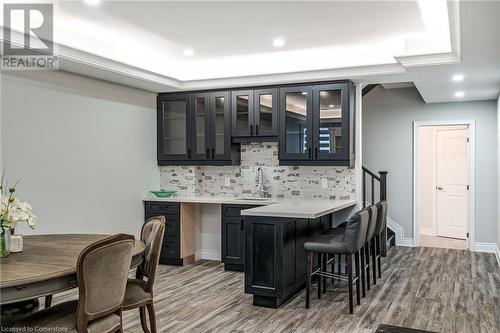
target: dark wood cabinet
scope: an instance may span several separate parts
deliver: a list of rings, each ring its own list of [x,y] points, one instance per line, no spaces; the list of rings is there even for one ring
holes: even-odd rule
[[[241,210],[251,208],[255,206],[243,205],[232,205],[226,204],[221,206],[221,217],[222,215],[221,224],[221,247],[222,251],[221,260],[224,264],[225,270],[232,271],[244,271],[245,263],[245,220],[243,216],[241,216]]]
[[[202,92],[175,94],[160,94],[158,98],[158,126],[157,130],[158,140],[158,165],[229,165],[239,163],[239,147],[231,142],[231,116],[229,96],[229,91],[213,91],[211,92]]]
[[[280,164],[287,165],[336,165],[351,166],[354,161],[353,118],[354,112],[354,86],[348,82],[317,85],[288,86],[280,89],[280,123],[279,154]]]
[[[233,90],[231,93],[231,101],[232,123],[231,129],[233,140],[237,141],[276,140],[278,133],[278,88],[263,88],[265,89],[245,90]]]
[[[176,265],[183,266],[183,261],[180,256],[180,203],[154,202],[149,201],[144,203],[145,209],[145,220],[157,216],[165,216],[166,222],[165,232],[162,245],[159,262],[162,264]]]

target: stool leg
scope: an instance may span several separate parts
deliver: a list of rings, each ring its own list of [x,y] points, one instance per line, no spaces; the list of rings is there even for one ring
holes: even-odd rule
[[[355,254],[355,264],[356,282],[356,289],[357,305],[360,305],[360,300],[361,296],[360,291],[360,266],[359,259],[360,261],[359,255],[359,251],[356,251]]]
[[[365,259],[364,248],[361,248],[360,250],[361,272],[361,276],[362,296],[363,298],[366,297],[365,286]]]
[[[364,266],[366,270],[366,279],[367,283],[366,284],[367,290],[370,290],[371,281],[370,272],[370,249],[369,242],[368,242],[366,243],[365,244],[365,255],[366,265]]]
[[[381,239],[380,234],[376,236],[376,243],[378,259],[378,270],[379,280],[381,277],[381,243]]]
[[[317,277],[318,291],[318,299],[321,299],[321,288],[322,276],[318,275]],[[323,253],[318,253],[318,263],[320,272],[322,271],[323,257]]]
[[[371,251],[372,267],[373,279],[373,283],[375,286],[377,282],[376,279],[377,269],[376,260],[376,256],[375,241],[375,237],[370,241],[371,247]]]
[[[324,253],[322,257],[323,261],[322,266],[322,271],[326,272],[327,270],[327,260],[328,254],[326,253]],[[322,285],[323,289],[323,293],[326,294],[326,287],[327,281],[326,277],[323,277]]]
[[[337,254],[338,262],[337,266],[338,270],[338,274],[341,274],[341,260],[342,258],[340,254],[338,256]]]
[[[349,313],[352,314],[353,312],[353,284],[352,259],[352,255],[348,254],[350,255],[347,255],[347,270],[348,280],[349,300]]]
[[[313,253],[311,252],[307,252],[307,272],[306,291],[306,309],[309,309],[310,303],[310,291],[311,284],[312,264],[312,259]]]
[[[331,269],[331,273],[333,274],[335,273],[334,269],[335,263],[335,255],[332,255]],[[332,278],[331,279],[332,288],[334,285],[334,280],[336,279]]]

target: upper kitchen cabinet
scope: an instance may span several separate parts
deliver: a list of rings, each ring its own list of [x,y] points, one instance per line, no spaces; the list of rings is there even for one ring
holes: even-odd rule
[[[354,88],[349,82],[307,86],[295,86],[281,88],[280,95],[281,99],[280,108],[280,129],[279,154],[280,164],[287,165],[331,165],[348,166],[353,164],[354,160],[353,120],[354,102]]]
[[[235,141],[276,140],[278,133],[278,89],[274,88],[267,89],[245,90],[236,90],[232,91],[231,96],[232,124],[232,136]]]
[[[157,105],[157,156],[159,164],[163,161],[187,161],[192,157],[190,137],[189,135],[191,124],[190,95],[186,93],[182,94],[162,94],[158,96]]]
[[[231,117],[229,105],[229,93],[225,91],[216,91],[212,92],[201,92],[181,94],[161,94],[159,98],[158,115],[158,165],[178,165],[182,164],[201,165],[228,165],[239,162],[237,147],[231,143],[230,131],[231,127],[230,121]],[[179,144],[176,140],[173,144],[170,138],[174,132],[177,134],[176,138],[183,138]],[[183,120],[182,125],[178,119],[178,117]],[[174,107],[176,111],[171,111]],[[173,113],[175,117],[169,114]],[[179,114],[183,115],[182,119]]]

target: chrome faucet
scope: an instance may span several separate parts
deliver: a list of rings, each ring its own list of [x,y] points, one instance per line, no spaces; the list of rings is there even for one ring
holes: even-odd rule
[[[260,166],[257,170],[256,176],[255,180],[257,189],[258,189],[259,197],[263,198],[265,197],[264,184],[263,170]]]

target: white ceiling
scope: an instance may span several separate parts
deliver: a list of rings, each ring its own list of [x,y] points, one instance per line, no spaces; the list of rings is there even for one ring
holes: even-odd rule
[[[499,94],[500,86],[500,2],[427,0],[411,1],[223,1],[182,2],[166,1],[104,1],[98,6],[91,6],[79,1],[58,1],[56,8],[54,39],[60,44],[61,68],[155,91],[241,86],[245,85],[344,78],[363,83],[384,83],[413,82],[426,102],[456,101],[454,94],[457,89],[465,91],[464,100],[493,99]],[[285,38],[286,44],[281,48],[273,47],[272,42],[275,37]],[[454,73],[463,73],[466,79],[458,84],[450,81]],[[183,56],[183,52],[187,47],[195,51],[192,57]]]

